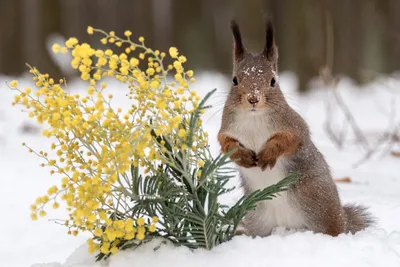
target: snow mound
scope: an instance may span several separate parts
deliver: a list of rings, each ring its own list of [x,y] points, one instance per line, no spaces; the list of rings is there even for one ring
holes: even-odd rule
[[[172,244],[163,244],[161,239],[154,240],[142,246],[135,250],[123,251],[116,254],[106,261],[94,263],[92,255],[88,254],[86,245],[82,246],[73,253],[63,266],[59,264],[34,265],[31,267],[116,267],[149,266],[199,267],[242,266],[250,267],[255,266],[282,266],[333,267],[376,266],[400,266],[400,232],[393,232],[389,234],[382,230],[368,229],[354,235],[348,234],[343,234],[335,238],[325,235],[308,232],[290,232],[282,229],[278,229],[273,235],[265,238],[253,238],[242,236],[235,237],[232,241],[222,244],[211,251],[203,250],[190,250],[185,247],[178,247]]]

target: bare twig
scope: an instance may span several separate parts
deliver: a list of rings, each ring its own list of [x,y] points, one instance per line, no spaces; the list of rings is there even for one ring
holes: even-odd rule
[[[337,88],[339,78],[334,76],[332,72],[334,61],[333,62],[334,54],[334,41],[333,26],[329,12],[326,16],[326,31],[327,35],[326,38],[327,42],[326,55],[326,65],[320,69],[320,76],[326,87],[331,89],[334,99],[334,103],[341,110],[345,117],[344,129],[339,133],[335,133],[332,126],[333,118],[332,120],[333,110],[333,106],[331,101],[327,106],[327,118],[325,122],[325,128],[328,135],[335,144],[341,149],[345,140],[347,130],[347,126],[350,126],[354,133],[357,139],[361,144],[365,150],[369,150],[369,146],[368,141],[361,129],[358,125],[353,115],[340,94]]]
[[[335,182],[344,183],[351,183],[351,178],[347,176],[346,177],[335,179]]]

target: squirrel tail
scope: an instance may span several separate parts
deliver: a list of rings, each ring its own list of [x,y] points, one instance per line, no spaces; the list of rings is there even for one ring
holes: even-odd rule
[[[375,224],[375,220],[367,210],[365,207],[351,204],[348,204],[343,207],[347,221],[347,232],[350,232],[354,234],[356,232],[364,229]]]

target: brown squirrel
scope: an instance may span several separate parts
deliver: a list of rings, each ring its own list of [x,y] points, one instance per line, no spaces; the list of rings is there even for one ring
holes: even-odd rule
[[[311,140],[309,129],[307,124],[301,116],[288,105],[279,86],[277,74],[278,52],[274,39],[274,30],[271,20],[267,18],[266,25],[266,44],[262,53],[251,53],[246,50],[242,42],[241,34],[237,23],[234,19],[231,24],[234,40],[233,63],[233,83],[225,104],[222,117],[222,124],[218,136],[218,140],[224,153],[237,149],[231,156],[239,170],[241,183],[245,194],[261,189],[276,183],[294,171],[299,173],[297,183],[273,199],[259,203],[254,211],[249,212],[238,227],[237,234],[243,234],[253,236],[265,236],[270,235],[273,228],[280,226],[290,229],[305,229],[334,236],[349,232],[354,233],[371,225],[374,221],[364,207],[353,205],[341,205],[337,189],[331,175],[329,167],[323,156]]]

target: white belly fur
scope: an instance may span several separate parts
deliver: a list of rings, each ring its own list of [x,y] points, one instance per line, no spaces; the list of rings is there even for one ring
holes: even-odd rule
[[[305,227],[304,220],[299,211],[290,203],[286,192],[282,192],[277,197],[272,200],[264,201],[258,205],[256,210],[248,214],[245,224],[250,228],[250,234],[265,236],[270,234],[273,228],[280,226],[292,229],[300,229]],[[242,114],[236,116],[235,124],[225,133],[236,139],[246,147],[258,153],[270,137],[276,130],[271,127],[265,114],[248,114]],[[280,158],[275,166],[272,170],[268,168],[263,172],[260,167],[248,168],[238,167],[248,188],[252,191],[265,188],[282,180],[285,176],[284,168],[285,162],[285,158]]]

